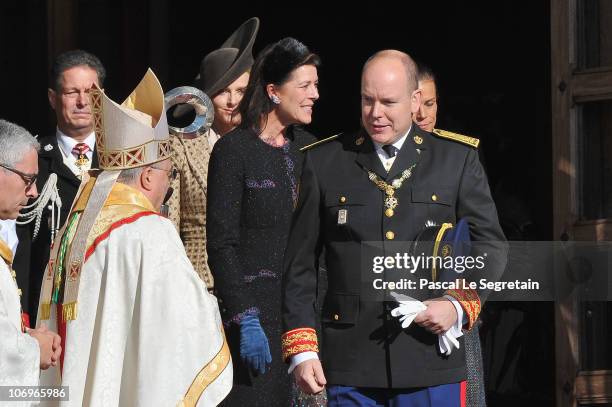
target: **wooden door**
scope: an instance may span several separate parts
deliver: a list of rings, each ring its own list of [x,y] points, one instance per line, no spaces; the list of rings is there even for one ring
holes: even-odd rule
[[[554,226],[555,239],[573,241],[612,241],[612,0],[551,0],[551,27],[553,164]],[[556,382],[557,406],[599,405],[612,402],[612,308],[609,302],[597,301],[586,301],[577,294],[556,304],[555,320]]]

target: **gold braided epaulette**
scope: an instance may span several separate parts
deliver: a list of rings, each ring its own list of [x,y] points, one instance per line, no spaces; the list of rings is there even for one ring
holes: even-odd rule
[[[329,141],[331,141],[339,137],[342,133],[337,134],[315,142],[300,148],[301,153],[302,152],[314,147],[325,143]]]
[[[479,139],[448,131],[439,129],[434,129],[432,133],[437,136],[447,139],[459,142],[470,146],[476,148],[478,148],[480,141]]]

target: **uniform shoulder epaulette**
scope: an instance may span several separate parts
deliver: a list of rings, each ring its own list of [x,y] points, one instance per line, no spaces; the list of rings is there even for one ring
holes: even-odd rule
[[[300,148],[300,151],[305,151],[312,148],[322,144],[326,143],[335,139],[339,137],[342,133],[337,134],[315,142]]]
[[[440,137],[462,143],[470,146],[476,148],[479,146],[480,140],[476,138],[444,130],[438,129],[434,129],[432,133],[433,134]]]

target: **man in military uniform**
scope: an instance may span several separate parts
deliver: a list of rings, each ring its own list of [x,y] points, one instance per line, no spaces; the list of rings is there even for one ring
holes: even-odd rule
[[[486,406],[486,401],[482,354],[480,342],[479,327],[477,322],[474,327],[465,334],[464,339],[466,362],[466,373],[467,377],[466,394],[466,407]],[[438,100],[438,95],[435,75],[429,66],[419,65],[417,77],[418,81],[418,87],[421,91],[421,102],[418,110],[413,115],[413,121],[423,130],[427,132],[432,132],[442,136],[452,133],[443,130],[434,128],[437,122]]]
[[[52,173],[56,175],[56,192],[61,202],[60,207],[55,206],[60,202],[50,200],[45,193],[37,203],[41,208],[38,228],[37,221],[18,228],[20,243],[16,256],[16,266],[24,276],[29,274],[29,278],[22,282],[24,290],[24,311],[30,315],[32,325],[36,324],[41,282],[46,265],[49,259],[50,247],[54,235],[67,219],[82,178],[82,174],[98,166],[97,157],[95,150],[95,135],[93,127],[93,118],[88,94],[92,84],[102,87],[106,76],[105,68],[96,56],[83,50],[71,50],[57,56],[51,70],[51,80],[48,92],[48,100],[55,114],[57,126],[54,134],[40,139],[42,150],[39,155],[39,175],[36,185],[41,194]]]
[[[478,140],[445,133],[432,134],[421,129],[411,120],[421,101],[421,91],[417,89],[416,66],[407,54],[392,49],[376,53],[364,64],[361,87],[363,131],[355,135],[346,135],[312,149],[306,155],[297,208],[285,258],[283,313],[285,332],[283,336],[283,352],[300,387],[311,394],[322,391],[327,383],[330,405],[405,405],[460,406],[466,376],[464,351],[442,355],[436,335],[443,334],[455,326],[470,328],[478,316],[484,293],[469,289],[448,290],[442,295],[424,302],[426,308],[415,317],[414,324],[405,329],[391,316],[389,303],[372,301],[362,291],[361,265],[362,242],[378,241],[384,246],[397,241],[412,241],[428,223],[454,223],[461,218],[468,222],[472,240],[484,243],[505,241],[476,148]],[[322,312],[322,366],[319,360],[314,310],[317,258],[322,246],[325,246],[329,285]],[[492,243],[487,248],[491,253],[485,272],[488,279],[499,279],[505,264],[504,249]]]

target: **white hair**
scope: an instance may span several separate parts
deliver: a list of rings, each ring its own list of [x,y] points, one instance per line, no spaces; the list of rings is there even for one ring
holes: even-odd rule
[[[23,159],[23,158],[29,151],[34,150],[38,152],[40,149],[40,145],[36,139],[24,128],[18,125],[5,120],[0,119],[0,164],[13,167]]]
[[[144,167],[140,167],[128,169],[121,170],[121,172],[117,180],[119,182],[130,185],[135,184],[142,172],[146,166]]]

